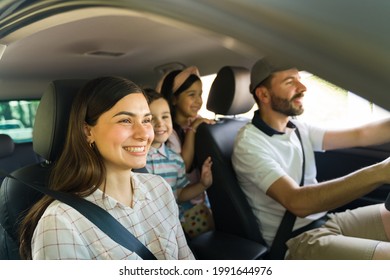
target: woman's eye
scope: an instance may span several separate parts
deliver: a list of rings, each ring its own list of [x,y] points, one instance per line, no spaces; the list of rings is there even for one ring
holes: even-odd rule
[[[124,119],[120,120],[120,123],[124,123],[127,124],[131,123],[131,120],[129,119]]]
[[[152,118],[146,118],[145,120],[144,118],[144,123],[151,123],[152,122]]]

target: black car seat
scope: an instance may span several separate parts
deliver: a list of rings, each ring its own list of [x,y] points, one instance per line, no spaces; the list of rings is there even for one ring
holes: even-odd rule
[[[32,142],[19,143],[15,143],[11,137],[7,134],[0,134],[0,170],[9,173],[24,166],[43,161],[40,157],[33,152]],[[5,176],[2,174],[0,174],[0,186]]]
[[[14,152],[15,146],[14,142],[10,136],[6,134],[0,134],[0,169],[9,172],[13,171],[10,167],[9,165],[9,161]],[[3,180],[5,175],[1,174],[0,175],[0,185]]]
[[[237,117],[235,115],[246,113],[252,108],[255,102],[249,91],[250,77],[250,72],[247,68],[240,67],[225,66],[219,71],[211,87],[207,103],[207,109],[222,117],[218,118],[216,124],[212,125],[202,124],[197,128],[195,149],[198,162],[203,162],[208,156],[212,157],[213,164],[212,168],[213,178],[213,183],[211,187],[206,190],[209,198],[215,222],[216,231],[227,233],[257,242],[267,247],[259,229],[259,226],[242,190],[239,185],[231,162],[234,141],[238,130],[248,122],[249,118]]]
[[[10,174],[28,183],[45,186],[53,163],[56,159],[63,146],[67,128],[70,109],[73,98],[80,88],[85,82],[84,80],[63,80],[52,82],[44,93],[40,102],[36,115],[33,133],[33,150],[44,159],[43,162],[30,165],[20,168]],[[19,259],[18,246],[19,248],[18,235],[18,227],[21,220],[28,210],[42,195],[42,194],[23,184],[13,179],[6,177],[3,181],[0,191],[0,259]]]

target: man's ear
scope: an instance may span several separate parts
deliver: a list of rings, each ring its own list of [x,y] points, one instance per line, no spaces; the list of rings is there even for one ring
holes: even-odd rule
[[[260,86],[256,88],[255,93],[258,100],[262,103],[268,103],[270,98],[270,95],[268,90],[267,87],[263,86]]]

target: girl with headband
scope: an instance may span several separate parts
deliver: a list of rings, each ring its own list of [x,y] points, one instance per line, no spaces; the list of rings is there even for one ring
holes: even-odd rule
[[[198,114],[203,104],[202,95],[202,83],[198,69],[194,65],[182,70],[176,70],[169,73],[162,78],[156,87],[156,91],[160,92],[165,98],[169,104],[172,117],[174,130],[169,139],[167,144],[175,151],[180,154],[184,160],[189,179],[193,184],[200,180],[198,165],[194,159],[195,148],[195,136],[197,128],[201,123],[214,124],[214,120],[203,118]],[[192,200],[193,205],[205,204],[209,206],[206,194],[205,193],[196,199]],[[211,229],[213,226],[212,215],[210,215],[209,223]]]

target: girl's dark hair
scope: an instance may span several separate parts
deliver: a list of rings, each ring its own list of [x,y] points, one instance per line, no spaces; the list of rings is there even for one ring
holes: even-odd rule
[[[165,98],[162,94],[158,93],[155,89],[151,88],[143,88],[143,90],[147,98],[149,106],[153,101],[160,99],[161,98],[165,99]]]
[[[54,164],[49,180],[49,189],[73,194],[82,197],[90,195],[100,186],[105,183],[106,173],[102,158],[98,150],[95,146],[91,147],[87,141],[84,128],[85,124],[92,126],[96,125],[99,117],[114,106],[119,100],[128,95],[134,93],[143,93],[142,89],[131,81],[120,77],[101,77],[89,81],[79,92],[74,99],[70,114],[69,123],[64,147],[61,154],[58,159]],[[20,254],[23,259],[31,259],[31,240],[37,224],[46,209],[53,200],[50,196],[45,196],[32,207],[23,220],[20,227]]]

